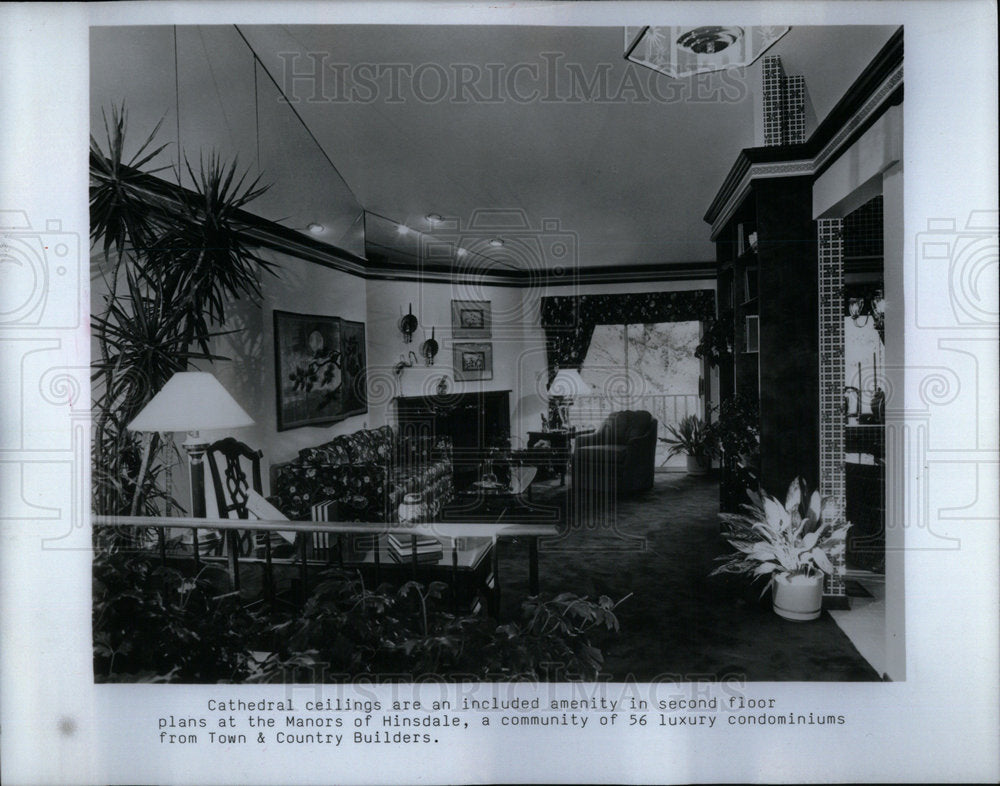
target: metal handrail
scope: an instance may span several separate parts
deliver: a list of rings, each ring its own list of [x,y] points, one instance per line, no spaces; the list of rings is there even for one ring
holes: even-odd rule
[[[280,531],[310,533],[338,533],[383,534],[391,532],[455,538],[478,537],[539,537],[554,536],[558,534],[556,526],[552,524],[505,522],[494,523],[478,522],[463,523],[459,522],[404,524],[376,522],[349,522],[307,521],[172,517],[121,516],[93,515],[92,522],[95,527],[106,527],[110,526],[197,529],[211,529],[245,531]]]
[[[167,558],[165,531],[169,528],[190,529],[195,533],[194,561],[199,564],[200,556],[197,547],[197,529],[223,530],[229,534],[229,552],[227,556],[231,584],[234,590],[239,591],[239,556],[235,535],[238,531],[382,535],[393,532],[413,536],[412,568],[415,579],[419,566],[416,536],[423,535],[451,539],[451,563],[453,606],[457,614],[458,544],[459,539],[491,539],[494,543],[501,538],[526,538],[529,546],[529,591],[533,596],[539,593],[538,537],[558,537],[558,528],[553,524],[504,522],[488,523],[432,523],[410,524],[281,520],[92,515],[92,523],[95,528],[119,527],[152,528],[158,531],[161,563],[166,564]],[[300,602],[305,603],[308,584],[307,538],[298,537],[298,558],[301,586]],[[275,597],[270,539],[265,539],[265,594],[270,601]],[[500,591],[498,550],[494,547],[492,558],[493,583],[492,598],[493,613],[499,619]],[[381,563],[378,549],[373,549],[376,584],[380,581]]]

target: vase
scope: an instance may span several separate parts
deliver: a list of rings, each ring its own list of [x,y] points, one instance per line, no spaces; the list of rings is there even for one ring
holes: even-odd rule
[[[407,493],[404,497],[398,508],[398,519],[400,524],[413,524],[418,523],[425,518],[427,509],[421,493]]]
[[[818,618],[821,612],[822,602],[823,576],[790,575],[781,573],[774,576],[772,587],[772,606],[775,613],[786,619],[796,621],[806,621]]]
[[[686,463],[687,473],[690,475],[703,475],[707,473],[707,468],[699,457],[690,455],[686,455]]]

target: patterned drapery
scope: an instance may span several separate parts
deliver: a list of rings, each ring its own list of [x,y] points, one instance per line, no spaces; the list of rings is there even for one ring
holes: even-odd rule
[[[592,338],[595,326],[603,324],[649,324],[653,323],[708,320],[715,316],[715,290],[697,290],[598,295],[564,296],[543,297],[541,304],[541,321],[546,337],[547,361],[551,381],[555,367],[579,369],[584,360]]]

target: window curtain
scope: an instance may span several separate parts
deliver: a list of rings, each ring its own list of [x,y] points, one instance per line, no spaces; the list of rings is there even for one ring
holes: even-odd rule
[[[547,362],[550,382],[554,376],[556,366],[580,370],[591,341],[595,326],[601,324],[639,324],[687,321],[704,321],[715,317],[715,290],[690,290],[682,291],[597,295],[543,297],[541,304],[541,321],[546,337]]]

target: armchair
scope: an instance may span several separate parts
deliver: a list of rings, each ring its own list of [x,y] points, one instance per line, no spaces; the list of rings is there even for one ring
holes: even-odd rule
[[[572,481],[575,488],[608,488],[613,491],[633,492],[652,488],[653,481],[658,422],[649,412],[625,410],[611,414],[596,432],[576,439],[572,460]]]

